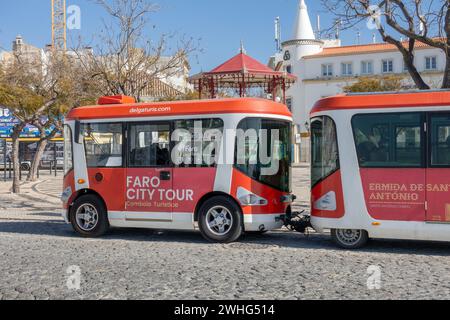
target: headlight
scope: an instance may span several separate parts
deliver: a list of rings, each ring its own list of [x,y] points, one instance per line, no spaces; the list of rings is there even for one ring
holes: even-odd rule
[[[63,203],[67,203],[72,194],[72,190],[71,187],[67,187],[69,188],[66,188],[63,192],[61,196],[61,200]]]
[[[326,194],[319,199],[314,203],[314,209],[322,211],[337,211],[336,194],[334,191],[331,191]]]
[[[251,192],[241,187],[239,187],[237,193],[237,197],[240,203],[245,206],[264,206],[268,204],[267,200]]]

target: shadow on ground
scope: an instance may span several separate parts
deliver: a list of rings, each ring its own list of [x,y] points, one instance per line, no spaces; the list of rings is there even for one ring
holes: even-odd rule
[[[199,232],[169,231],[142,229],[113,229],[106,235],[100,239],[84,239],[75,234],[71,227],[59,219],[43,221],[31,220],[24,221],[0,220],[0,236],[8,234],[33,235],[47,237],[60,237],[77,241],[110,241],[121,240],[133,242],[142,242],[153,243],[157,242],[176,243],[188,243],[202,245],[209,244],[202,237]],[[298,233],[282,231],[276,231],[261,235],[244,235],[239,242],[222,245],[226,248],[240,250],[254,250],[270,248],[343,251],[344,255],[347,251],[338,249],[331,241],[328,235],[313,234],[306,236]],[[450,256],[450,243],[407,241],[373,240],[359,252],[421,255],[440,256]]]

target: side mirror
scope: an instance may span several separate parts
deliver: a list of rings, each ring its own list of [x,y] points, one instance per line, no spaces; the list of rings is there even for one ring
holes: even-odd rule
[[[79,120],[76,120],[75,122],[75,126],[74,139],[75,143],[80,144],[82,143],[81,132],[81,125]]]

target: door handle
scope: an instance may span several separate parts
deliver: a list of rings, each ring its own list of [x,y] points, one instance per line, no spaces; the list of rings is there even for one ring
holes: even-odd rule
[[[160,179],[163,181],[167,181],[171,179],[171,173],[168,171],[164,171],[160,172]]]

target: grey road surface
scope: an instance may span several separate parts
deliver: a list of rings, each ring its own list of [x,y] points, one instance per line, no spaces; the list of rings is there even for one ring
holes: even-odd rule
[[[284,299],[450,299],[450,244],[396,241],[373,241],[363,250],[350,252],[337,249],[330,241],[327,235],[312,234],[308,237],[283,230],[260,236],[246,235],[240,242],[226,245],[206,243],[198,233],[149,230],[115,229],[102,239],[83,239],[76,236],[70,227],[62,222],[59,215],[57,194],[60,187],[60,180],[45,176],[41,182],[23,185],[25,196],[10,195],[6,182],[0,184],[0,299]],[[307,209],[308,189],[308,168],[296,168],[294,172],[294,183],[299,199],[296,209]]]

